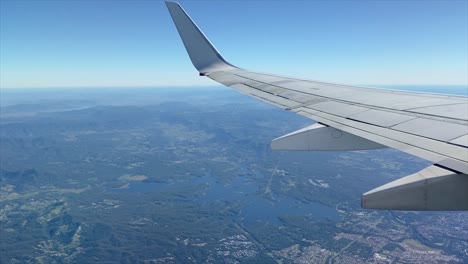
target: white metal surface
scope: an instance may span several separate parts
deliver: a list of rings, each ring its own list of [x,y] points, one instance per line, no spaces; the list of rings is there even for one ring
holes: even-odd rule
[[[377,126],[386,127],[391,127],[395,125],[403,123],[416,118],[416,117],[411,116],[399,113],[385,111],[379,110],[372,110],[368,111],[349,116],[353,119],[364,122],[373,124]]]
[[[348,117],[358,113],[361,113],[366,111],[370,109],[368,108],[344,103],[340,102],[332,101],[325,101],[327,102],[322,102],[320,103],[307,105],[306,107],[312,109],[317,110],[321,112],[325,112],[342,117]]]
[[[362,195],[361,203],[363,208],[378,209],[416,210],[468,210],[468,191],[468,175],[455,173],[446,169],[435,166],[430,166],[417,173],[405,177],[379,187]]]
[[[399,124],[393,127],[393,129],[409,133],[442,141],[449,141],[468,133],[468,126],[459,124],[450,123],[445,121],[441,121],[424,118],[419,118],[412,120]]]
[[[190,36],[190,39],[182,38],[184,45],[188,52],[190,58],[195,67],[202,73],[221,69],[226,70],[231,69],[234,67],[224,60],[224,59],[216,49],[199,29],[185,11],[176,3],[166,2],[166,4],[177,28],[181,36]]]
[[[465,135],[450,141],[450,143],[451,143],[463,146],[468,147],[468,134]],[[467,160],[468,158],[468,152],[466,154],[467,156]]]

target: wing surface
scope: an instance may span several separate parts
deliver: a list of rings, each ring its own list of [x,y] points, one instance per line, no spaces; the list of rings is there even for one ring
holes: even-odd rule
[[[372,191],[363,195],[363,206],[371,208],[417,210],[468,210],[468,109],[468,97],[460,96],[412,92],[361,87],[294,78],[245,70],[228,63],[214,47],[180,6],[168,1],[167,5],[185,46],[194,65],[202,75],[238,91],[291,112],[316,120],[320,125],[292,133],[273,141],[271,148],[293,150],[337,150],[337,145],[343,145],[342,150],[371,149],[386,146],[429,160],[437,167],[437,176],[457,175],[449,179],[466,191],[454,200],[446,193],[430,194],[438,197],[437,201],[444,200],[443,205],[429,204],[427,196],[430,191],[427,186],[421,197],[414,197],[410,195],[408,199],[423,199],[419,204],[404,207],[399,199],[397,205],[388,197],[377,199],[386,199],[391,204],[375,202]],[[414,185],[414,180],[388,186],[396,197],[401,197],[402,188],[408,192],[408,184]],[[418,173],[416,181],[428,182],[423,173]],[[305,143],[307,147],[298,147],[297,141]],[[329,137],[327,143],[323,144],[323,137]],[[360,142],[358,146],[348,142]],[[436,184],[441,186],[445,183],[440,182]]]
[[[247,71],[238,69],[224,72],[217,72],[206,74],[210,78],[243,93],[292,112],[308,117],[326,125],[414,155],[463,173],[468,173],[468,102],[466,97],[462,97],[364,88],[290,78]]]

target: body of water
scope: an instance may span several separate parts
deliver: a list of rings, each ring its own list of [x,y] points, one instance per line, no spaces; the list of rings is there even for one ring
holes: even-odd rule
[[[276,196],[274,200],[267,199],[260,196],[258,186],[250,179],[240,177],[233,179],[229,184],[224,184],[216,181],[214,177],[208,175],[206,176],[194,178],[188,181],[173,183],[139,182],[131,182],[127,188],[123,189],[115,189],[112,191],[123,192],[155,192],[185,187],[204,185],[205,190],[202,196],[194,199],[194,203],[198,203],[208,206],[213,203],[218,202],[238,202],[243,205],[238,217],[243,221],[248,222],[261,221],[280,224],[279,217],[284,216],[300,216],[309,217],[315,220],[338,220],[339,216],[335,208],[318,203],[307,203],[285,196]]]

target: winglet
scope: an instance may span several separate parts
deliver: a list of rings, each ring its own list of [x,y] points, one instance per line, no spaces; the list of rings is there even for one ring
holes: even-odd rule
[[[230,70],[236,68],[225,60],[208,39],[188,15],[178,3],[166,1],[166,4],[189,56],[195,68],[199,71],[201,76],[204,76],[208,73],[218,71]]]

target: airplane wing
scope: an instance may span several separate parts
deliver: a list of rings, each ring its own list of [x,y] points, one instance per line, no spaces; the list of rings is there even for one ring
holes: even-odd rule
[[[273,150],[360,150],[390,147],[430,161],[432,165],[419,172],[381,186],[362,195],[361,203],[363,208],[402,210],[468,210],[468,98],[463,96],[432,94],[360,87],[294,78],[270,74],[254,72],[236,67],[225,60],[179,4],[172,2],[165,2],[193,64],[200,74],[255,98],[317,121],[314,125],[288,134],[272,141],[271,146]]]

